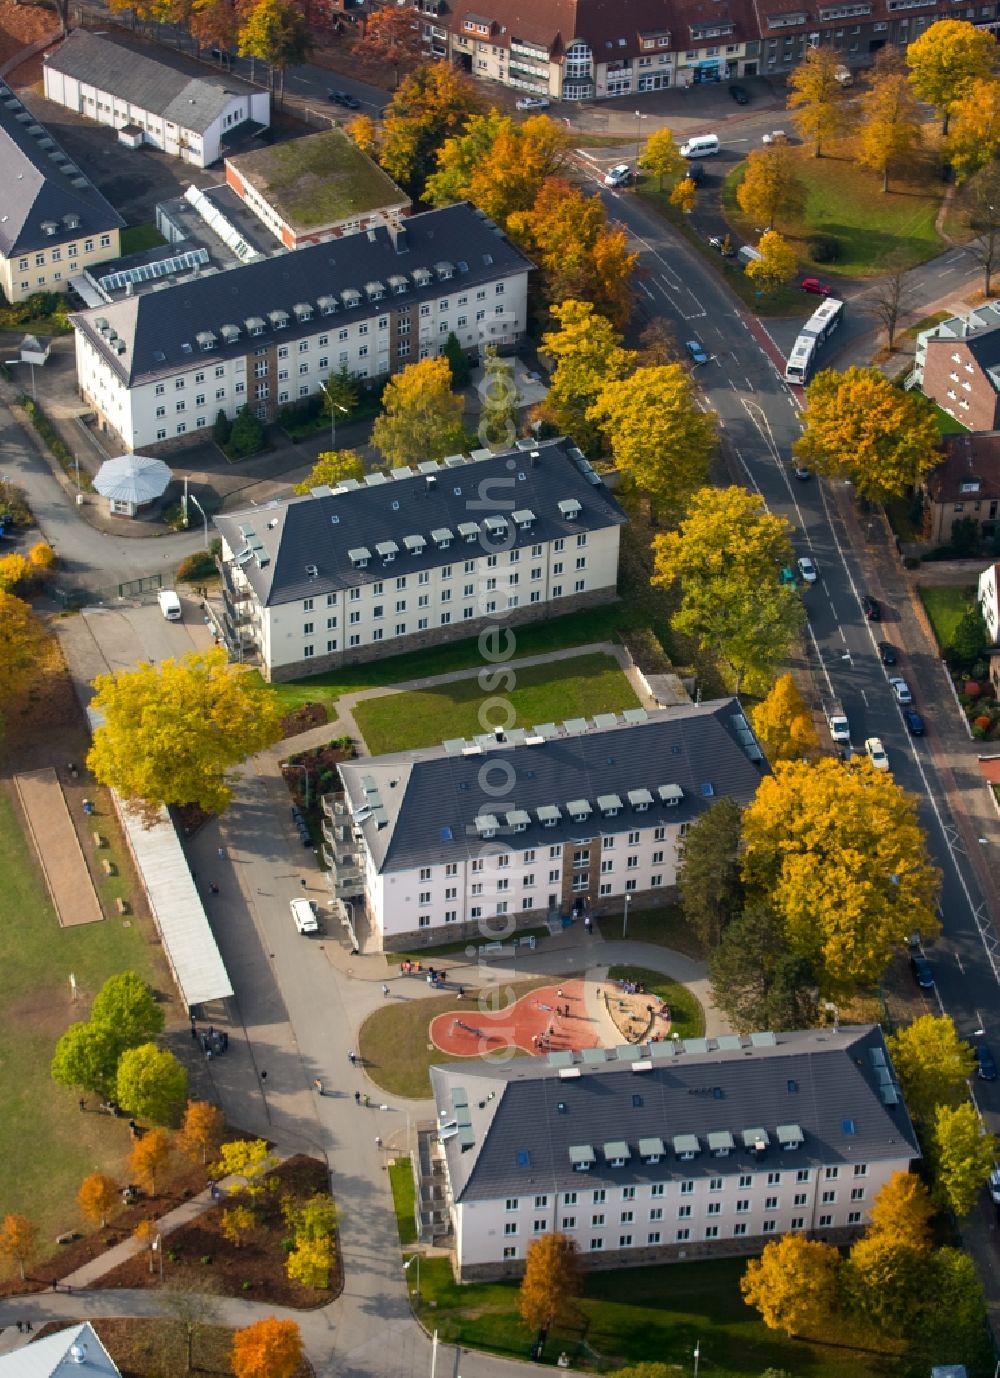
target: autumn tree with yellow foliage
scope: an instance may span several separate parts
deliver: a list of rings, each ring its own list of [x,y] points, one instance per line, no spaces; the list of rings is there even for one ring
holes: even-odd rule
[[[162,805],[195,804],[207,812],[223,812],[233,796],[226,775],[235,765],[280,740],[282,709],[274,691],[251,678],[244,668],[229,664],[225,651],[220,648],[96,677],[93,709],[103,717],[95,732],[86,763],[98,781],[115,790],[134,809],[153,817]]]
[[[757,1308],[767,1328],[785,1331],[788,1335],[822,1337],[837,1310],[839,1294],[840,1255],[834,1246],[818,1241],[809,1240],[799,1233],[790,1233],[766,1245],[759,1259],[750,1259],[740,1285],[746,1305]]]
[[[941,1105],[955,1106],[963,1096],[965,1087],[975,1068],[975,1057],[972,1047],[959,1037],[951,1017],[925,1014],[888,1036],[887,1042],[908,1110],[915,1120],[929,1127],[933,1122],[937,1107]]]
[[[237,1204],[224,1210],[221,1215],[220,1228],[225,1238],[238,1250],[244,1239],[255,1226],[257,1222],[255,1212],[249,1207],[242,1204]]]
[[[952,107],[953,121],[947,143],[947,151],[958,183],[963,182],[980,170],[994,163],[1000,154],[1000,81],[991,77],[979,79],[973,82],[970,94]]]
[[[584,453],[597,458],[604,445],[601,429],[590,417],[590,411],[605,388],[631,374],[635,367],[636,355],[623,347],[621,335],[588,301],[570,299],[552,308],[551,315],[560,328],[543,335],[541,351],[554,359],[556,364],[547,396],[537,409],[537,415],[561,433],[571,436]]]
[[[796,169],[795,158],[789,145],[783,141],[749,153],[743,177],[736,190],[737,201],[744,214],[756,224],[772,229],[779,219],[793,220],[803,212],[806,200],[805,186]]]
[[[559,1232],[549,1232],[531,1241],[528,1245],[525,1262],[525,1270],[518,1297],[518,1310],[528,1330],[544,1335],[557,1321],[572,1319],[577,1313],[576,1299],[580,1288],[580,1273],[578,1247],[573,1239]]]
[[[308,495],[313,488],[325,485],[334,487],[346,480],[363,480],[365,474],[364,463],[355,450],[337,450],[321,452],[308,476],[292,489],[296,494]]]
[[[669,198],[670,204],[674,205],[684,214],[691,214],[697,203],[697,187],[693,179],[685,177],[677,181],[670,194]]]
[[[768,230],[759,240],[757,247],[759,258],[753,259],[746,265],[746,276],[766,293],[775,292],[779,286],[790,281],[797,273],[798,263],[796,254],[790,243],[774,230]]]
[[[673,516],[679,514],[692,493],[708,480],[711,459],[717,444],[715,413],[706,413],[698,408],[691,374],[683,365],[676,363],[637,369],[626,378],[607,383],[587,412],[587,419],[597,423],[604,433],[617,466],[631,473],[637,485],[650,497],[658,513]]]
[[[940,438],[932,402],[915,391],[903,391],[876,368],[851,367],[843,371],[821,370],[806,388],[803,434],[793,443],[793,453],[805,465],[826,477],[849,478],[861,497],[876,501],[901,494],[918,483],[921,477],[940,461]]]
[[[304,1349],[298,1324],[291,1320],[279,1320],[273,1317],[268,1317],[236,1332],[233,1339],[230,1361],[235,1378],[295,1378],[303,1363]]]
[[[812,718],[792,675],[787,673],[780,676],[767,696],[751,710],[751,723],[770,763],[782,760],[814,760],[821,754],[820,742]]]
[[[988,1181],[998,1154],[998,1140],[995,1134],[986,1132],[977,1108],[970,1100],[955,1107],[940,1104],[935,1111],[929,1150],[934,1179],[933,1195],[940,1204],[961,1219],[968,1215]]]
[[[905,73],[890,68],[880,73],[877,68],[870,89],[861,98],[861,124],[856,158],[859,164],[882,175],[882,192],[888,192],[890,176],[897,167],[906,167],[923,143],[922,121],[919,108]]]
[[[88,1175],[82,1182],[77,1195],[77,1202],[81,1211],[88,1219],[102,1228],[106,1227],[109,1214],[119,1204],[120,1194],[118,1185],[110,1178],[98,1171]]]
[[[0,1259],[17,1264],[21,1281],[25,1280],[26,1266],[37,1253],[39,1229],[36,1223],[20,1213],[7,1213],[0,1222]]]
[[[545,180],[557,174],[565,162],[568,140],[567,130],[542,114],[518,123],[494,108],[488,114],[471,116],[460,133],[447,140],[437,154],[437,171],[428,178],[425,198],[438,207],[468,199],[505,229],[511,214],[530,210]]]
[[[447,359],[440,356],[415,362],[391,377],[384,390],[382,398],[383,412],[375,419],[370,440],[392,466],[396,467],[422,460],[441,459],[464,450],[467,442],[462,420],[464,405],[462,397],[452,392],[452,373]]]
[[[205,1101],[189,1101],[186,1107],[182,1124],[176,1140],[177,1146],[191,1161],[206,1164],[210,1155],[218,1150],[223,1140],[225,1129],[225,1116],[217,1106]]]
[[[665,127],[653,132],[646,141],[642,152],[637,161],[637,166],[657,177],[659,190],[663,189],[664,180],[669,177],[677,177],[684,169],[685,163],[679,152],[671,130]]]
[[[813,155],[821,158],[824,145],[844,134],[849,126],[851,117],[848,93],[836,77],[841,58],[832,47],[808,47],[804,60],[792,71],[788,79],[789,88],[788,107],[793,112],[793,121],[803,140],[813,144]]]
[[[852,1247],[843,1274],[844,1291],[852,1310],[864,1323],[893,1335],[904,1334],[925,1297],[926,1267],[932,1244],[930,1224],[934,1212],[927,1189],[914,1173],[896,1172],[881,1188],[872,1205],[871,1221],[865,1233]]]
[[[12,699],[24,693],[38,677],[39,665],[44,653],[46,638],[44,629],[28,603],[9,592],[0,590],[0,644],[4,648],[0,659],[0,715],[8,707]]]
[[[219,1160],[209,1169],[216,1179],[232,1176],[242,1177],[246,1194],[252,1198],[264,1192],[264,1180],[276,1165],[277,1159],[264,1139],[250,1140],[241,1139],[223,1143],[219,1149]]]
[[[359,150],[372,158],[377,158],[379,140],[377,127],[373,117],[362,113],[354,116],[344,127],[344,131]]]
[[[770,905],[782,920],[788,949],[810,961],[822,989],[850,988],[878,979],[896,949],[915,928],[930,938],[940,930],[935,908],[941,875],[929,859],[925,835],[918,818],[916,799],[901,788],[889,773],[825,758],[814,763],[776,762],[773,775],[762,779],[755,798],[744,813],[744,876],[751,899]]]
[[[292,0],[249,0],[245,5],[236,4],[239,23],[237,46],[240,56],[263,60],[270,67],[272,84],[274,71],[279,72],[282,92],[286,67],[303,62],[308,50],[308,32],[301,8]]]
[[[989,77],[996,67],[998,55],[997,43],[992,33],[965,20],[945,19],[933,23],[906,48],[906,59],[911,87],[919,100],[936,107],[942,115],[942,131],[947,135],[952,107],[967,100],[971,96],[978,81]]]
[[[450,136],[458,132],[470,117],[482,109],[479,92],[472,79],[451,63],[432,62],[423,64],[404,77],[384,113],[378,156],[380,164],[389,175],[417,198],[422,196],[427,179],[433,171],[438,150]]]
[[[804,613],[798,592],[779,581],[779,570],[793,560],[789,526],[785,519],[767,512],[760,497],[743,489],[704,487],[693,494],[677,529],[655,539],[653,584],[678,589],[679,606],[670,623],[677,630],[696,639],[701,649],[710,650],[721,663],[734,690],[766,691],[774,668],[783,661],[803,627]]]

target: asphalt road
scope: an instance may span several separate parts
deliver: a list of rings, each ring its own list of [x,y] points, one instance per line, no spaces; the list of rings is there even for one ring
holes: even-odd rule
[[[886,609],[886,623],[868,623],[861,610],[861,596],[867,591],[865,568],[851,545],[828,483],[795,481],[789,463],[790,447],[800,430],[798,401],[765,350],[758,324],[751,324],[700,255],[630,194],[601,191],[610,215],[628,228],[647,275],[641,283],[647,317],[659,315],[672,322],[681,341],[699,338],[712,358],[696,372],[701,398],[715,411],[744,483],[761,493],[769,508],[791,522],[797,555],[810,554],[819,569],[819,581],[805,592],[811,654],[824,696],[840,698],[850,721],[853,750],[863,752],[866,737],[882,737],[895,778],[918,797],[931,851],[943,874],[944,935],[932,950],[938,999],[965,1038],[983,1029],[987,1038],[1000,1048],[1000,988],[975,917],[984,913],[979,885],[960,843],[928,740],[910,738],[887,680],[890,673],[907,675],[918,708],[933,722],[935,713],[952,712],[938,661],[915,644],[907,650],[903,610]],[[976,1083],[975,1091],[990,1129],[1000,1130],[1000,1083]],[[876,647],[884,637],[901,647],[900,665],[891,671],[882,666]],[[802,319],[808,315],[813,299],[804,297]],[[943,272],[954,273],[958,261],[943,264]]]

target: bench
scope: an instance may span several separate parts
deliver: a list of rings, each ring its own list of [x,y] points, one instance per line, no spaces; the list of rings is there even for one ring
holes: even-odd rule
[[[130,905],[128,900],[120,896],[115,899],[115,905],[117,913],[121,916],[127,915],[130,911]]]
[[[96,831],[93,834],[93,840],[96,848],[101,849],[107,846],[107,840],[100,832]]]
[[[108,858],[103,858],[102,863],[103,869],[106,876],[111,877],[117,875],[117,867],[115,863]]]

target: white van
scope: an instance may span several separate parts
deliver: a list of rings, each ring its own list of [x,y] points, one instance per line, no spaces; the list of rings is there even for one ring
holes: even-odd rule
[[[758,250],[750,246],[743,246],[738,250],[737,259],[746,267],[750,262],[762,261],[762,256]]]
[[[297,929],[300,934],[309,934],[318,932],[319,926],[313,902],[304,897],[291,899],[290,904],[291,913]]]
[[[182,607],[177,593],[169,590],[160,590],[157,595],[159,607],[164,618],[171,621],[179,621],[182,617]]]
[[[686,159],[699,158],[718,154],[720,150],[720,141],[715,133],[695,137],[682,144],[679,151],[682,157]]]

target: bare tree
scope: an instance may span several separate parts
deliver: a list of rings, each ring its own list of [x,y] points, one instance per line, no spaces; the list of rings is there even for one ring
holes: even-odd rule
[[[966,182],[959,194],[959,202],[963,218],[976,237],[966,246],[984,273],[984,293],[988,298],[991,294],[993,273],[1000,267],[1000,168],[994,163],[990,163]]]
[[[180,1283],[167,1285],[163,1294],[163,1311],[179,1327],[183,1340],[187,1374],[192,1371],[194,1339],[197,1331],[218,1321],[218,1305],[214,1296],[210,1295],[217,1285],[209,1276],[198,1285],[204,1290],[194,1291]]]
[[[880,322],[887,334],[887,345],[890,352],[894,349],[896,332],[899,320],[909,307],[911,300],[911,288],[906,276],[907,269],[897,261],[890,264],[888,271],[879,281],[871,295],[870,313]]]

